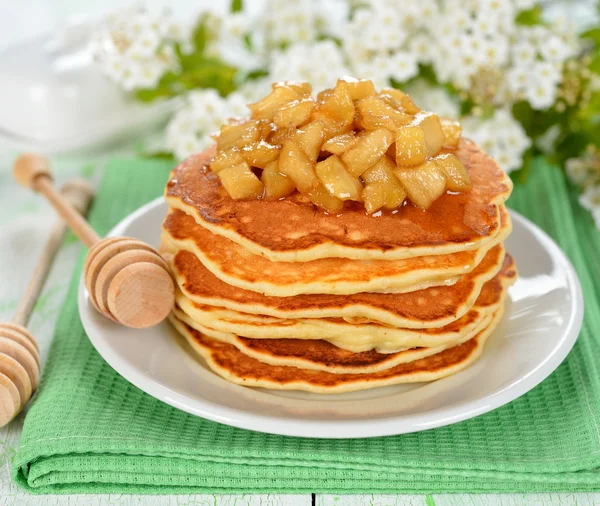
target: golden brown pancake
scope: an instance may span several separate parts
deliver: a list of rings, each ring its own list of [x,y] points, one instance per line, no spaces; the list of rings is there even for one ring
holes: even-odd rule
[[[479,294],[484,283],[496,275],[500,269],[505,257],[503,246],[499,245],[492,249],[472,272],[464,276],[454,285],[430,288],[417,292],[398,294],[361,293],[347,296],[331,295],[302,295],[291,297],[270,297],[228,285],[211,274],[192,253],[180,251],[173,257],[168,259],[179,287],[188,298],[196,303],[217,306],[252,314],[267,315],[279,318],[341,318],[360,319],[377,322],[399,328],[428,328],[441,327],[463,316],[473,305]]]
[[[473,337],[488,326],[494,315],[493,311],[486,315],[473,330],[459,339],[439,346],[402,348],[392,353],[382,353],[374,349],[357,352],[335,345],[325,340],[305,340],[293,338],[283,339],[254,339],[216,330],[194,321],[176,305],[173,312],[175,318],[204,335],[233,345],[242,353],[264,363],[279,366],[291,366],[303,369],[318,370],[338,374],[348,373],[355,374],[364,374],[381,371],[395,365],[420,359],[440,352],[449,347],[457,345]],[[498,304],[496,311],[501,308],[503,304]]]
[[[473,184],[472,190],[464,193],[448,193],[437,199],[426,212],[409,202],[393,212],[379,212],[372,216],[367,215],[362,205],[347,203],[340,215],[332,215],[319,210],[298,193],[281,200],[235,200],[230,198],[220,183],[217,175],[206,166],[215,150],[209,150],[187,159],[173,170],[165,191],[165,197],[169,206],[191,215],[197,223],[214,233],[237,243],[252,253],[283,262],[309,261],[323,258],[340,257],[364,260],[371,259],[387,260],[411,257],[446,254],[480,248],[496,236],[500,227],[499,207],[508,197],[512,189],[512,182],[491,158],[470,141],[463,139],[455,153],[467,168]]]
[[[243,247],[196,224],[192,217],[180,211],[170,211],[164,221],[162,241],[168,247],[169,242],[175,250],[185,250],[194,253],[206,268],[219,278],[230,285],[272,296],[287,297],[303,294],[332,294],[341,295],[368,292],[399,293],[411,292],[434,286],[454,284],[460,276],[473,270],[481,261],[489,249],[509,235],[512,225],[506,209],[501,208],[502,226],[498,234],[479,249],[443,255],[438,255],[391,260],[357,260],[341,258],[327,258],[306,262],[274,262],[262,256],[253,254]]]
[[[202,356],[210,368],[216,373],[231,382],[246,386],[285,390],[300,390],[322,393],[341,393],[397,384],[431,381],[453,374],[465,368],[475,361],[480,355],[486,340],[498,324],[501,314],[497,313],[488,326],[471,339],[459,345],[448,348],[436,354],[410,362],[399,364],[381,371],[365,374],[333,373],[290,366],[277,366],[264,363],[244,354],[231,344],[208,337],[185,324],[171,314],[170,320],[197,353]]]
[[[187,324],[211,337],[224,338],[207,332],[207,328],[220,332],[231,343],[246,351],[233,341],[233,337],[243,336],[251,341],[271,340],[271,342],[280,341],[324,340],[336,347],[355,353],[367,352],[374,349],[381,353],[393,353],[404,348],[445,346],[463,341],[481,328],[482,323],[501,305],[508,286],[512,285],[516,278],[516,271],[511,257],[507,255],[507,260],[498,274],[484,285],[478,298],[472,308],[462,317],[443,327],[417,330],[415,329],[395,328],[372,323],[351,324],[340,318],[302,319],[284,319],[238,312],[216,307],[196,304],[187,299],[180,291],[176,296],[176,301],[181,311],[176,315]],[[301,343],[293,343],[293,347],[313,346],[313,343]]]

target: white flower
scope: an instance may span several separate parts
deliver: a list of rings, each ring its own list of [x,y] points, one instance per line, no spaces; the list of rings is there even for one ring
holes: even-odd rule
[[[533,109],[540,110],[546,109],[554,104],[556,97],[556,88],[554,84],[537,79],[535,79],[525,91],[525,97]]]
[[[507,38],[502,37],[491,37],[484,41],[480,48],[481,62],[492,67],[499,67],[505,65],[508,59],[509,49]]]
[[[391,77],[400,82],[404,82],[418,74],[419,70],[416,55],[405,51],[398,51],[389,58],[392,68],[390,75]]]
[[[435,46],[432,43],[431,38],[423,33],[419,33],[411,37],[408,42],[408,49],[416,58],[420,62],[427,63],[431,61]]]
[[[532,75],[538,80],[554,86],[560,82],[562,77],[560,69],[554,64],[547,62],[537,62],[531,66],[531,71]]]
[[[225,98],[227,114],[231,117],[240,117],[248,115],[247,101],[244,95],[238,92],[233,92]]]
[[[523,153],[530,147],[531,142],[520,123],[514,119],[509,110],[505,109],[498,109],[491,118],[483,120],[470,116],[461,120],[465,136],[472,139],[483,149],[495,159],[500,166],[507,172],[517,169],[521,167]]]
[[[512,46],[511,52],[514,65],[520,67],[524,67],[532,63],[536,58],[537,53],[536,48],[534,45],[527,41],[523,41],[517,43]]]
[[[223,34],[228,37],[241,39],[248,31],[251,25],[250,18],[243,12],[239,12],[231,13],[224,17],[221,29]]]
[[[508,13],[513,14],[513,7],[510,1],[502,0],[480,0],[477,2],[479,8],[481,12],[483,12],[487,15],[493,16],[496,15],[500,15]]]
[[[177,61],[173,48],[174,38],[166,34],[174,25],[168,14],[155,15],[139,8],[130,8],[110,16],[98,28],[97,33],[92,34],[94,56],[105,73],[114,81],[127,91],[154,87],[166,71],[177,69]],[[181,33],[189,33],[189,28],[180,30]]]
[[[263,98],[271,92],[271,82],[270,78],[266,77],[264,78],[247,81],[240,86],[237,90],[237,93],[244,99],[246,103],[253,103]]]
[[[497,33],[498,27],[497,28],[496,18],[490,16],[483,13],[478,13],[472,21],[470,25],[472,30],[486,35],[493,35]]]
[[[141,64],[139,70],[135,87],[144,88],[151,88],[155,87],[165,70],[164,66],[155,61],[149,61]]]
[[[190,155],[201,151],[212,143],[211,134],[217,132],[220,128],[229,118],[239,116],[246,116],[248,111],[245,106],[246,98],[238,93],[232,93],[226,98],[221,97],[215,90],[206,89],[194,91],[188,94],[185,106],[180,109],[173,117],[167,127],[167,145],[175,154],[177,158],[182,159]]]
[[[314,89],[318,90],[333,86],[339,76],[350,74],[344,62],[343,54],[333,41],[322,41],[317,43],[305,44],[294,44],[283,51],[275,51],[271,53],[270,72],[269,78],[273,81],[292,80],[308,81],[312,84]]]
[[[406,89],[415,103],[420,107],[426,110],[434,111],[442,117],[458,118],[460,112],[458,103],[452,99],[452,98],[444,88],[436,86],[432,86],[422,79],[418,79],[408,87]]]
[[[342,38],[346,30],[347,22],[349,15],[350,8],[349,3],[345,0],[327,0],[320,2],[315,14],[315,22],[319,32],[331,36],[338,38]]]
[[[594,186],[587,186],[579,197],[579,202],[582,207],[591,211],[595,209],[600,209],[600,185]]]
[[[534,7],[538,2],[538,0],[513,0],[513,2],[518,11],[524,10],[528,10]]]
[[[529,85],[531,81],[531,74],[527,71],[525,67],[513,67],[507,72],[506,77],[506,82],[508,87],[510,91],[516,95],[524,91]]]
[[[590,180],[591,176],[590,166],[586,161],[574,158],[567,160],[566,165],[566,171],[567,175],[572,182],[580,186],[583,186]]]
[[[138,37],[134,40],[128,50],[128,51],[132,56],[134,55],[139,58],[152,58],[156,53],[161,41],[160,35],[155,31],[148,31],[140,33]]]
[[[316,14],[316,3],[310,0],[295,0],[293,3],[285,0],[267,0],[264,9],[264,14],[261,21],[267,43],[273,47],[279,47],[284,44],[300,42],[306,42],[315,40],[318,34],[317,30],[315,12]]]
[[[524,39],[535,47],[536,51],[540,49],[541,45],[552,35],[552,32],[547,28],[541,25],[535,25],[531,27],[522,27],[519,32],[519,36]]]
[[[571,52],[568,47],[565,41],[555,35],[551,35],[544,43],[539,46],[539,50],[543,58],[551,62],[561,62],[568,57],[569,57]]]

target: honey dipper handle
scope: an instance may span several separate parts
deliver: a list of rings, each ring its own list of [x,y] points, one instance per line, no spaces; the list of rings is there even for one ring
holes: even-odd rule
[[[65,222],[62,219],[57,221],[53,227],[29,282],[23,295],[20,300],[12,321],[18,325],[26,326],[30,315],[40,294],[55,256],[61,244],[66,228]],[[93,196],[93,190],[87,183],[81,180],[76,180],[66,183],[61,190],[67,200],[82,214],[86,213]]]
[[[49,177],[43,175],[36,178],[32,185],[35,190],[43,194],[59,214],[67,223],[72,231],[87,248],[93,246],[96,242],[100,240],[99,236],[69,202],[67,199],[56,190]]]
[[[67,223],[75,235],[89,248],[100,239],[100,238],[84,219],[73,207],[55,188],[52,183],[52,176],[48,160],[44,156],[33,153],[24,153],[15,160],[13,167],[13,174],[15,178],[21,185],[32,189],[43,194],[59,214]]]

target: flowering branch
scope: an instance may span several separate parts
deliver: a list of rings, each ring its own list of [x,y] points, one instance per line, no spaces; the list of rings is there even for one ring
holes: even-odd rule
[[[507,172],[521,169],[516,178],[526,177],[531,159],[541,154],[556,163],[567,164],[567,174],[598,170],[598,154],[587,147],[600,145],[600,28],[594,28],[580,35],[569,23],[548,21],[543,3],[535,0],[345,0],[267,0],[264,11],[253,18],[243,8],[241,0],[233,0],[228,16],[205,13],[189,27],[174,24],[169,16],[152,17],[143,10],[117,17],[104,27],[99,60],[109,75],[142,102],[184,95],[188,104],[174,116],[167,130],[167,144],[179,159],[210,144],[210,135],[227,117],[247,114],[243,105],[267,94],[271,82],[282,80],[308,80],[316,90],[331,87],[338,77],[346,75],[369,78],[381,87],[390,85],[408,90],[418,105],[461,120],[466,133],[490,153]]]

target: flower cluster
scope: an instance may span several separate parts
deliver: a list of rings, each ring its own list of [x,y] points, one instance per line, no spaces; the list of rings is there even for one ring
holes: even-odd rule
[[[494,158],[501,167],[508,172],[517,169],[521,166],[523,153],[530,147],[531,142],[520,123],[516,121],[507,109],[497,109],[490,118],[482,119],[472,115],[462,120],[463,131],[466,136],[472,139]]]
[[[594,220],[596,227],[600,230],[600,149],[597,147],[590,147],[582,157],[568,160],[566,164],[566,171],[570,180],[578,186],[582,187],[583,191],[579,198],[579,204],[590,212]]]
[[[295,0],[265,0],[262,9],[243,9],[223,15],[203,12],[200,24],[188,27],[174,23],[168,15],[153,16],[140,9],[128,9],[105,22],[96,43],[98,59],[107,73],[127,91],[156,87],[156,93],[144,94],[145,100],[188,92],[187,106],[176,114],[168,128],[168,146],[180,159],[206,146],[222,121],[232,114],[246,114],[241,104],[255,101],[267,94],[273,81],[306,79],[317,90],[333,86],[338,77],[347,75],[371,79],[379,87],[396,86],[407,90],[419,106],[460,120],[466,133],[488,151],[507,172],[523,167],[526,154],[556,154],[559,145],[566,146],[573,137],[579,146],[583,129],[588,137],[597,127],[597,92],[600,88],[600,76],[593,69],[589,41],[581,38],[575,28],[562,20],[549,20],[550,7],[540,0]],[[566,169],[573,178],[592,177],[581,167],[597,167],[598,153],[572,160]],[[596,199],[598,183],[582,185],[586,188],[581,204],[589,208]],[[179,83],[156,84],[168,70]],[[193,91],[196,87],[215,88],[207,91]],[[600,54],[599,40],[593,50]],[[563,161],[573,153],[557,158]],[[191,58],[181,57],[189,51]]]
[[[185,44],[189,38],[190,28],[177,23],[166,13],[154,15],[139,7],[132,7],[120,11],[108,17],[97,32],[93,40],[94,51],[96,58],[107,75],[126,90],[154,87],[166,71],[177,69],[178,62],[174,52],[174,43],[180,42]]]
[[[247,101],[243,95],[237,92],[231,93],[226,99],[221,97],[215,90],[208,89],[190,92],[186,98],[186,105],[180,109],[171,120],[167,128],[167,144],[177,158],[182,159],[194,153],[200,152],[207,148],[213,142],[210,135],[218,132],[222,124],[229,118],[247,115],[246,105]]]

